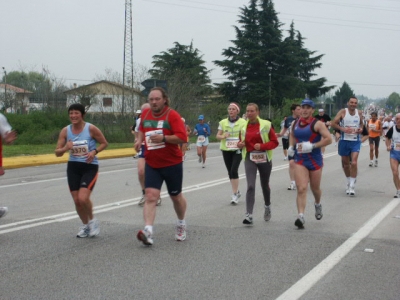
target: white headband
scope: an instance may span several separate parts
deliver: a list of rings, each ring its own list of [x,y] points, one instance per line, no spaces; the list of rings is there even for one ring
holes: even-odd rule
[[[231,105],[235,107],[238,111],[239,113],[240,111],[240,109],[238,105],[234,103],[230,103],[229,106],[231,106]]]

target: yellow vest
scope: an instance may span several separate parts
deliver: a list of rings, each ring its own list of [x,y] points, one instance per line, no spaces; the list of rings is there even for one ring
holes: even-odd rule
[[[270,141],[269,138],[269,134],[271,126],[271,122],[267,120],[262,119],[258,117],[256,118],[258,119],[260,126],[260,133],[262,140],[263,143],[266,143]],[[247,121],[245,126],[243,127],[242,134],[242,140],[244,140],[246,135],[247,126],[249,121]],[[265,151],[269,161],[271,161],[273,156],[273,152],[272,150],[268,150],[266,151]],[[245,159],[247,151],[245,146],[242,150],[242,158]]]
[[[240,138],[241,132],[243,127],[247,125],[246,121],[242,118],[240,118],[235,122],[233,127],[231,127],[231,123],[228,118],[224,119],[219,122],[219,127],[224,132],[222,133],[228,132],[230,138]],[[220,142],[220,149],[224,151],[233,151],[226,147],[226,139],[222,139]]]

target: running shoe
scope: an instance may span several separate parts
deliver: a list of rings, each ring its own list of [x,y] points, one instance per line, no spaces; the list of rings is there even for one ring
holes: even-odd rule
[[[369,167],[372,167],[373,165],[373,160],[371,160],[369,164]]]
[[[354,186],[350,186],[349,189],[349,195],[351,196],[355,196],[355,187]]]
[[[175,240],[178,241],[184,241],[186,238],[186,225],[182,224],[180,225],[176,225],[176,229]]]
[[[149,246],[153,245],[153,238],[151,233],[146,229],[142,230],[138,230],[140,231],[137,233],[137,239],[143,243],[145,245]]]
[[[289,187],[286,189],[291,190],[296,190],[296,185],[294,183],[290,183]]]
[[[198,162],[201,163],[202,163],[202,159],[201,155],[199,156],[198,157]]]
[[[319,205],[315,204],[315,216],[317,220],[318,220],[322,219],[323,215],[322,210],[322,206],[320,203]]]
[[[239,191],[236,193],[232,194],[231,199],[231,204],[235,205],[238,204],[239,200],[239,199],[241,196],[240,191]]]
[[[161,206],[162,201],[161,198],[161,196],[157,201],[156,207],[157,206]]]
[[[8,208],[6,207],[0,207],[0,218],[4,217],[8,212]]]
[[[88,225],[86,224],[85,224],[81,226],[79,231],[77,235],[77,238],[85,238],[89,236],[89,232],[90,230]]]
[[[300,216],[296,219],[295,223],[295,226],[299,227],[297,228],[299,229],[303,229],[304,227],[305,221],[304,216]]]
[[[374,166],[377,167],[378,167],[378,160],[376,158]]]
[[[345,189],[347,195],[351,194],[350,193],[350,185],[351,184],[347,183],[346,187],[346,191]]]
[[[143,206],[145,202],[145,195],[142,195],[141,199],[140,199],[138,204],[139,206]]]
[[[396,191],[396,195],[395,193],[394,198],[400,198],[400,191]]]
[[[265,221],[269,221],[271,218],[271,210],[270,206],[265,206],[264,219]]]
[[[95,219],[90,220],[88,224],[89,230],[88,236],[90,237],[94,237],[98,235],[100,233],[100,229],[98,220],[94,218]]]
[[[246,213],[245,218],[243,221],[243,224],[248,225],[252,225],[253,223],[253,219],[252,214],[250,214]]]
[[[205,168],[205,163],[203,163],[202,166],[202,168]]]
[[[289,157],[284,157],[284,161],[286,161],[288,158]]]

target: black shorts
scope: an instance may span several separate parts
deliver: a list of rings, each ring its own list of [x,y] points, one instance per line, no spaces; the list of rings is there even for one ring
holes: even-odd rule
[[[98,175],[98,170],[99,166],[96,164],[91,164],[79,162],[73,162],[69,161],[67,165],[67,175],[68,183],[70,191],[77,191],[81,188],[86,188],[92,191],[94,188]]]
[[[372,145],[374,144],[376,147],[379,147],[380,142],[380,138],[379,136],[377,137],[369,137],[369,144]]]
[[[282,140],[283,150],[287,150],[289,147],[289,139],[287,138],[282,138]]]
[[[183,162],[176,165],[160,168],[153,168],[146,163],[145,166],[145,188],[154,188],[160,190],[164,181],[165,181],[167,187],[168,193],[172,196],[176,196],[180,194],[182,190],[183,174]]]

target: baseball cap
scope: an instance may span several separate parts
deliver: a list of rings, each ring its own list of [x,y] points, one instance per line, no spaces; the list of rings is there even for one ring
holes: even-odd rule
[[[204,116],[203,115],[199,115],[198,120],[204,120]]]
[[[136,113],[136,114],[140,114],[142,111],[141,110],[137,110]]]
[[[315,105],[313,101],[309,99],[304,99],[303,101],[302,99],[301,106],[306,105],[311,106],[309,107],[315,108]]]
[[[324,109],[320,109],[317,111],[321,112],[324,112]]]

